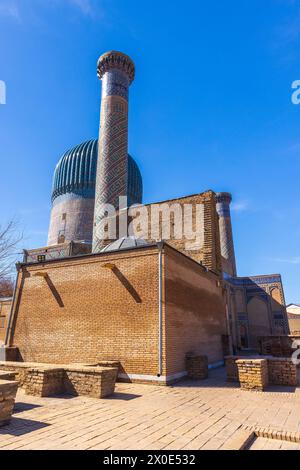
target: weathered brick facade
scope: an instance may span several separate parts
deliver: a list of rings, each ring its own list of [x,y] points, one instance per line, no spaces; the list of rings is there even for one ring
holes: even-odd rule
[[[12,415],[15,402],[15,399],[18,387],[18,382],[4,380],[0,380],[0,427],[8,424],[10,420]]]
[[[238,372],[239,380],[241,389],[246,390],[264,391],[268,384],[268,371],[267,360],[263,359],[240,359],[236,361]]]
[[[191,259],[166,246],[165,267],[166,284],[165,289],[165,316],[166,320],[165,333],[166,360],[168,376],[185,370],[185,354],[191,352],[196,355],[206,355],[210,364],[223,360],[222,335],[226,330],[225,315],[225,305],[219,278],[212,273],[207,271]]]
[[[208,360],[207,356],[203,356],[189,355],[189,353],[186,357],[186,367],[188,375],[189,378],[195,380],[208,378]]]
[[[0,344],[4,342],[8,320],[9,315],[11,307],[12,299],[10,298],[0,298]]]
[[[297,373],[297,367],[290,358],[287,358],[267,356],[259,358],[249,358],[234,356],[227,356],[225,359],[226,370],[227,376],[227,380],[231,382],[241,382],[240,373],[242,374],[242,381],[247,382],[245,381],[251,382],[247,385],[244,385],[244,388],[251,387],[252,377],[253,373],[257,379],[258,369],[255,367],[260,364],[258,361],[265,360],[267,365],[268,378],[267,383],[275,385],[297,386],[298,382]]]
[[[282,385],[297,386],[298,382],[297,375],[297,368],[290,358],[268,358],[268,363],[269,383],[277,385]]]
[[[270,335],[287,335],[289,330],[281,275],[274,275],[269,275],[246,277],[226,278],[227,290],[227,300],[230,322],[230,330],[235,351],[246,349],[254,349],[258,351],[259,347],[258,337]]]
[[[118,371],[118,365],[112,368],[108,363],[104,368],[98,364],[94,365],[89,365],[75,364],[71,365],[65,364],[56,365],[54,364],[36,363],[0,362],[0,380],[13,380],[17,377],[19,385],[24,389],[26,394],[35,396],[44,397],[66,393],[72,395],[81,395],[96,398],[102,398],[113,394]]]
[[[293,347],[294,342],[300,342],[300,336],[292,335],[282,335],[278,336],[272,335],[258,337],[259,349],[260,354],[265,355],[271,355],[277,357],[285,357],[290,358],[297,348],[298,347]]]
[[[186,374],[185,355],[192,350],[197,354],[207,354],[209,363],[222,362],[222,335],[225,331],[225,308],[221,284],[218,277],[191,259],[165,244],[162,256],[162,285],[161,376],[157,377],[159,370],[159,270],[157,245],[130,250],[77,257],[47,262],[43,264],[23,265],[19,272],[17,294],[10,336],[10,345],[18,346],[23,361],[59,364],[66,363],[91,363],[103,360],[117,360],[121,363],[120,374],[121,379],[157,381],[165,382]]]
[[[203,224],[200,228],[199,233],[202,233],[203,241],[204,245],[192,250],[187,248],[189,241],[185,236],[179,239],[175,239],[172,227],[175,221],[172,213],[170,220],[167,213],[159,219],[159,228],[155,226],[155,221],[148,216],[148,227],[149,241],[156,241],[151,238],[151,231],[156,231],[160,234],[160,238],[163,238],[162,226],[168,227],[171,221],[170,239],[167,240],[168,244],[195,260],[202,263],[207,268],[215,272],[220,273],[222,269],[221,251],[220,247],[219,218],[216,209],[216,196],[214,192],[209,190],[203,193],[188,196],[174,199],[157,202],[146,206],[149,210],[151,206],[155,206],[167,204],[171,209],[173,205],[179,204],[182,209],[182,214],[184,205],[191,205],[193,209],[192,214],[192,220],[194,231],[196,228],[196,205],[203,205]]]

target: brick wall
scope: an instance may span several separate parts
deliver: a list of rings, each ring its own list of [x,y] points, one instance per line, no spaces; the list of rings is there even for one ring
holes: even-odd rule
[[[167,247],[165,251],[165,273],[166,277],[165,286],[165,313],[166,317],[165,334],[165,351],[167,359],[167,376],[185,371],[185,358],[187,353],[192,352],[196,355],[206,355],[210,364],[223,360],[222,335],[226,332],[225,317],[225,305],[218,277],[202,268],[197,263],[171,248]]]
[[[207,268],[217,272],[221,272],[222,266],[219,229],[219,219],[216,210],[216,204],[215,193],[211,191],[208,191],[203,193],[175,199],[162,201],[151,205],[166,204],[172,205],[174,204],[178,204],[182,207],[186,204],[191,204],[193,207],[193,220],[194,228],[195,230],[196,211],[194,210],[197,204],[203,205],[204,209],[204,213],[203,226],[199,229],[203,232],[204,245],[195,250],[191,250],[187,249],[186,244],[187,241],[184,237],[180,239],[175,239],[171,229],[171,239],[167,240],[168,244],[181,251],[192,258],[197,261],[201,261]],[[160,233],[164,224],[168,223],[169,219],[160,218]],[[149,227],[148,225],[149,234],[151,233],[150,226],[151,217],[149,220]],[[152,220],[152,227],[155,225]],[[149,240],[151,242],[151,236]]]
[[[26,379],[24,383],[24,387],[26,394],[34,396],[47,397],[52,395],[59,394],[63,393],[63,389],[64,369],[51,368],[43,369],[37,366],[32,368],[27,369],[26,374]]]
[[[118,363],[115,363],[116,367],[110,367],[110,361],[106,367],[78,365],[68,365],[62,364],[58,367],[53,364],[23,363],[19,364],[14,362],[0,362],[0,380],[15,380],[16,376],[20,386],[24,388],[26,394],[36,396],[45,397],[57,394],[61,394],[65,393],[73,395],[80,395],[98,398],[102,398],[110,395],[114,392],[116,379],[118,372]]]
[[[64,388],[66,392],[75,395],[80,395],[98,398],[103,398],[112,395],[114,391],[117,374],[117,368],[89,368],[89,370],[86,368],[75,367],[66,369],[64,380]]]
[[[198,203],[204,206],[204,217],[203,224],[200,229],[203,234],[204,240],[204,245],[196,250],[188,250],[185,245],[186,241],[184,237],[179,240],[175,239],[171,232],[171,239],[167,242],[178,250],[182,251],[194,259],[201,262],[210,269],[214,271],[220,272],[222,268],[219,227],[219,219],[216,209],[216,197],[214,192],[210,190],[202,193],[170,200],[161,201],[150,205],[167,204],[180,204],[181,208],[185,204],[191,204],[194,208]],[[58,232],[65,232],[65,240],[91,240],[92,234],[94,203],[93,199],[76,198],[62,199],[59,203],[56,202],[52,208],[48,240],[48,245],[53,245],[57,244],[58,236]],[[159,223],[161,231],[161,226],[170,220],[161,219]],[[151,241],[150,216],[149,218],[149,241]],[[193,222],[195,225],[195,211],[193,211]],[[63,214],[66,214],[66,220],[63,220]],[[144,206],[149,208],[149,204]],[[75,218],[72,215],[77,214]],[[74,225],[74,219],[77,223]]]
[[[187,355],[186,358],[186,368],[188,375],[189,378],[195,380],[208,378],[208,360],[207,356],[201,356]]]
[[[18,387],[18,382],[12,381],[0,380],[0,427],[6,424],[10,421],[14,406],[15,402],[15,399]]]
[[[262,358],[267,361],[268,379],[268,383],[274,385],[278,385],[297,386],[298,382],[297,373],[297,367],[290,358],[268,357]],[[227,379],[229,381],[237,382],[241,380],[239,376],[240,370],[244,373],[247,368],[247,366],[250,371],[252,366],[251,358],[247,359],[242,357],[234,356],[227,356],[225,360]],[[251,372],[245,379],[251,381]],[[242,367],[237,367],[239,363]],[[258,373],[257,372],[254,368],[254,373]],[[251,366],[248,366],[248,361]]]
[[[27,373],[29,366],[33,367],[34,368],[36,364],[32,363],[33,364],[27,364],[15,362],[2,362],[1,360],[0,364],[0,368],[2,372],[6,371],[8,372],[12,371],[15,375],[15,377],[21,387],[23,387],[27,379]]]
[[[234,356],[227,356],[229,357],[225,357],[225,363],[226,371],[227,381],[231,382],[235,382],[239,380],[238,374],[238,370],[236,362],[239,358],[240,357]]]
[[[288,313],[288,321],[291,335],[300,335],[300,316],[299,314],[295,315]]]
[[[238,372],[239,380],[241,389],[247,390],[264,391],[268,384],[268,364],[266,359],[240,359],[236,361]]]
[[[260,354],[265,355],[270,355],[278,357],[286,357],[290,358],[295,350],[292,347],[294,340],[300,340],[300,336],[290,335],[282,335],[278,336],[270,335],[268,336],[262,336],[258,337],[259,344],[260,348]]]
[[[297,386],[298,382],[297,375],[297,369],[296,365],[292,363],[291,359],[287,358],[280,358],[272,359],[268,359],[268,363],[269,383],[277,385],[282,385]]]
[[[158,313],[158,262],[157,247],[107,255],[98,255],[63,260],[25,267],[19,275],[20,295],[18,299],[11,343],[17,346],[24,361],[51,363],[71,363],[96,362],[100,360],[119,360],[124,373],[147,374],[157,374]],[[108,261],[116,266],[116,273],[104,267]],[[48,278],[35,275],[43,272],[47,273]]]
[[[2,341],[4,343],[6,331],[8,319],[10,312],[11,304],[12,300],[1,300],[1,297],[0,300],[0,345]]]
[[[116,360],[120,362],[120,371],[122,378],[134,375],[135,380],[143,379],[140,375],[156,379],[159,369],[158,334],[158,248],[154,246],[145,248],[120,252],[86,256],[78,258],[59,260],[42,264],[23,266],[19,274],[16,307],[10,344],[18,347],[22,359],[27,362],[37,362],[57,364],[68,363],[97,363],[104,360]],[[225,332],[225,308],[219,278],[194,261],[165,244],[163,259],[164,282],[162,376],[185,372],[185,353],[192,351],[198,355],[207,355],[210,364],[223,359],[222,336]]]

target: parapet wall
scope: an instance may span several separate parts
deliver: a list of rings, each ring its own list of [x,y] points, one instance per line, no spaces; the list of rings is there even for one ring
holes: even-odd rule
[[[258,336],[259,347],[259,351],[261,355],[270,355],[278,357],[285,357],[290,358],[297,348],[295,346],[295,342],[298,341],[300,345],[300,336],[292,335],[284,335],[276,336],[271,335],[267,336]]]
[[[297,368],[290,358],[284,358],[267,356],[251,358],[235,356],[227,356],[225,360],[227,380],[233,382],[244,382],[244,388],[255,388],[257,385],[259,389],[263,390],[267,384],[276,385],[297,386],[298,382],[297,373]]]

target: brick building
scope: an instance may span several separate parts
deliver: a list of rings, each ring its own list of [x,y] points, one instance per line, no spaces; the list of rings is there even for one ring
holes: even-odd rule
[[[295,335],[299,335],[300,333],[300,305],[298,304],[288,304],[286,310],[287,310],[287,314],[290,332],[291,334]]]
[[[15,293],[8,324],[7,345],[18,347],[21,360],[32,362],[71,363],[117,360],[121,363],[119,379],[169,383],[186,375],[186,357],[192,354],[207,356],[210,368],[222,364],[224,354],[257,347],[257,335],[286,334],[288,329],[281,275],[268,275],[238,278],[237,273],[230,211],[231,195],[210,190],[197,194],[142,206],[142,179],[138,166],[128,153],[128,93],[135,74],[134,65],[129,56],[113,51],[101,56],[98,62],[98,76],[102,80],[101,121],[99,139],[85,142],[64,153],[55,170],[53,182],[51,219],[47,247],[25,251],[23,263],[19,264]],[[106,223],[118,226],[114,237],[104,237],[103,227]],[[125,206],[121,206],[119,196],[127,197]],[[194,237],[192,242],[187,233],[187,226]],[[108,206],[117,210],[110,216]]]
[[[5,342],[5,338],[7,327],[8,319],[11,307],[12,302],[12,298],[10,297],[0,297],[0,344],[2,344]]]

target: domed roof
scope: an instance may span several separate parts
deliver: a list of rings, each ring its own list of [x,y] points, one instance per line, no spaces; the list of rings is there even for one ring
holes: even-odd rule
[[[95,198],[95,191],[96,173],[98,153],[98,139],[94,139],[82,143],[64,153],[56,166],[54,173],[52,191],[52,203],[57,197],[68,194],[75,194],[82,197],[91,198]],[[129,205],[142,202],[142,194],[143,188],[142,183],[142,179],[139,168],[133,158],[128,153],[128,201]]]
[[[149,243],[145,240],[141,238],[138,238],[134,236],[129,236],[127,237],[123,237],[116,240],[107,245],[103,248],[102,247],[101,252],[116,251],[124,249],[128,249],[149,245]]]

